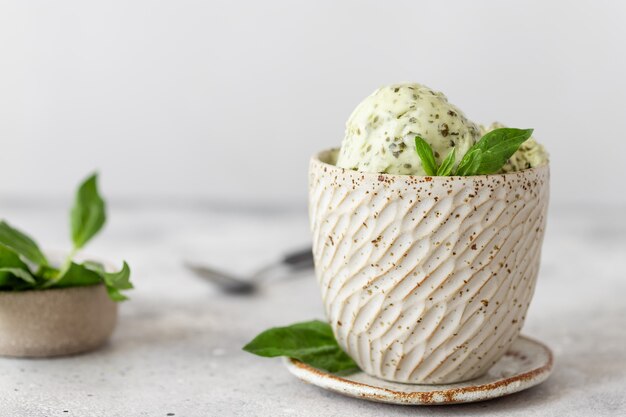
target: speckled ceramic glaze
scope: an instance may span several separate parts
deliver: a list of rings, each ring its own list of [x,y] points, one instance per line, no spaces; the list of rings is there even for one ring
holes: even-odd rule
[[[549,167],[545,166],[509,174],[465,177],[426,177],[365,173],[339,168],[333,165],[334,152],[326,151],[311,159],[309,178],[310,214],[316,272],[327,316],[340,345],[367,374],[391,381],[409,383],[452,383],[479,377],[498,361],[516,339],[522,327],[534,289],[538,271],[548,203]]]
[[[34,291],[12,292],[0,292],[0,355],[22,357],[45,357],[74,354],[91,350],[100,346],[109,338],[115,326],[117,315],[117,304],[110,299],[103,285]]]
[[[285,359],[286,365],[290,372],[302,380],[322,388],[352,397],[378,402],[406,405],[432,405],[462,403],[488,400],[521,391],[539,384],[548,378],[553,368],[553,356],[549,348],[534,340],[520,336],[514,342],[504,356],[481,377],[468,381],[443,385],[413,385],[384,381],[361,372],[344,375],[339,375],[320,370],[293,359]]]

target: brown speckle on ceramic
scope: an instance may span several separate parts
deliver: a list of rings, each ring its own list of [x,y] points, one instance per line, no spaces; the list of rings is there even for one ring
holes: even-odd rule
[[[0,355],[20,357],[47,357],[74,354],[92,350],[102,345],[110,336],[115,326],[117,315],[117,304],[110,299],[103,285],[17,292],[0,292]]]
[[[386,380],[409,383],[451,383],[475,378],[485,373],[509,348],[521,330],[536,282],[547,213],[549,173],[548,165],[514,173],[465,177],[428,177],[365,173],[336,167],[332,163],[333,152],[327,151],[312,159],[309,172],[309,207],[316,272],[328,320],[340,345],[366,373]]]
[[[484,376],[468,381],[446,385],[412,385],[385,381],[360,372],[341,376],[317,369],[293,359],[286,359],[285,363],[290,372],[304,381],[325,389],[349,396],[379,402],[406,405],[437,405],[481,401],[499,397],[521,391],[541,383],[549,377],[553,367],[553,357],[549,348],[538,342],[525,337],[518,337],[506,353]]]

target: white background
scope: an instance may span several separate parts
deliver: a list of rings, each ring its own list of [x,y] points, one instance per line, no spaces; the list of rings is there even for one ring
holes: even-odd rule
[[[359,101],[380,85],[407,80],[421,82],[446,93],[469,117],[482,124],[497,120],[516,127],[534,127],[538,139],[551,151],[553,203],[557,205],[625,203],[626,103],[626,3],[617,1],[460,1],[456,2],[396,1],[99,1],[7,1],[0,2],[0,199],[67,200],[80,179],[95,168],[100,171],[105,194],[115,201],[140,200],[166,204],[204,201],[244,206],[305,205],[307,157],[318,149],[340,145],[346,118]]]

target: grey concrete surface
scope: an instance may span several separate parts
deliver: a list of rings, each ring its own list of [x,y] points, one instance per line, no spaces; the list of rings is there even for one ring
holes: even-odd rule
[[[475,404],[422,408],[384,405],[343,397],[300,382],[288,373],[279,360],[257,358],[242,351],[240,347],[258,332],[271,326],[322,317],[320,296],[312,274],[270,282],[252,297],[223,296],[182,268],[182,259],[195,259],[245,274],[290,248],[306,245],[309,237],[305,210],[264,211],[191,208],[154,209],[149,206],[117,208],[111,207],[108,227],[87,252],[120,264],[123,258],[131,264],[136,289],[121,307],[120,322],[111,341],[103,349],[86,355],[53,359],[24,360],[0,358],[0,416],[40,417],[47,416],[342,416],[550,416],[626,416],[626,211],[622,208],[552,208],[536,294],[523,332],[548,344],[555,351],[556,363],[553,377],[536,388],[504,398]],[[0,203],[0,215],[35,236],[45,247],[60,249],[68,245],[66,208]]]

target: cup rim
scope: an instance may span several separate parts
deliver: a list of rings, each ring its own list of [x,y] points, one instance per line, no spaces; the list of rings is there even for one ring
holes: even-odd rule
[[[504,173],[485,174],[468,176],[438,176],[420,175],[398,174],[381,173],[360,171],[340,167],[322,160],[323,156],[339,150],[339,148],[329,148],[313,154],[310,159],[310,163],[315,163],[327,168],[344,173],[352,173],[366,178],[374,179],[407,180],[405,179],[414,180],[427,181],[444,179],[448,181],[455,180],[455,181],[472,179],[477,180],[484,180],[493,179],[497,177],[502,178],[510,178],[522,175],[534,174],[549,169],[549,161],[536,167],[529,168],[519,171],[515,171]]]

